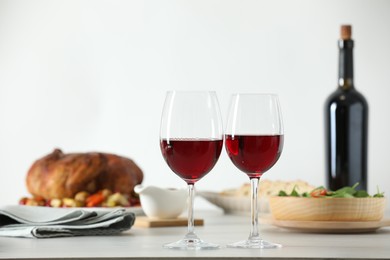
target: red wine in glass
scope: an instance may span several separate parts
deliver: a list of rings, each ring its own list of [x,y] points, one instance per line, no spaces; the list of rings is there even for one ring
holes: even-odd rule
[[[283,145],[283,135],[225,135],[225,144],[228,155],[235,166],[239,169],[247,174],[251,178],[260,178],[262,174],[272,167],[278,160],[282,151]]]
[[[260,236],[258,226],[258,184],[263,174],[273,167],[278,160],[283,149],[283,143],[284,139],[283,130],[283,126],[278,96],[273,94],[238,93],[232,96],[229,108],[228,118],[225,131],[225,148],[230,159],[235,166],[249,177],[251,185],[251,229],[248,239],[232,243],[227,245],[228,247],[241,248],[277,248],[282,245],[263,240]]]
[[[160,143],[162,154],[165,160],[173,172],[175,173],[189,184],[192,184],[196,182],[206,175],[215,165],[221,153],[223,144],[223,140],[191,139],[162,139]]]
[[[218,244],[211,243],[204,241],[197,236],[194,231],[194,212],[195,183],[201,179],[212,170],[220,156],[223,144],[223,126],[217,97],[215,92],[211,91],[169,91],[166,95],[161,119],[160,134],[160,148],[164,159],[171,170],[174,173],[187,183],[188,189],[188,223],[186,235],[181,239],[175,242],[164,244],[164,248],[190,250],[216,249],[220,247]]]

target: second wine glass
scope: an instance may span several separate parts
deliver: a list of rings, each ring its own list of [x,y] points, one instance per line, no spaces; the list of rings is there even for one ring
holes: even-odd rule
[[[193,214],[194,194],[194,185],[214,167],[219,158],[223,144],[223,130],[221,116],[217,97],[215,92],[201,91],[172,91],[167,93],[166,97],[161,121],[160,138],[160,145],[163,157],[171,170],[188,184],[189,201],[188,210],[188,231],[184,238],[176,242],[165,244],[163,247],[177,249],[209,249],[218,248],[219,245],[206,242],[200,239],[194,232],[194,218]]]
[[[225,147],[229,157],[233,163],[238,169],[247,174],[250,179],[251,187],[251,228],[249,238],[229,245],[227,247],[253,248],[279,248],[281,245],[265,241],[260,237],[258,229],[258,204],[257,200],[258,194],[258,184],[261,176],[275,164],[279,158],[282,151],[284,138],[282,120],[280,107],[277,95],[267,94],[233,94],[230,104],[229,112],[225,134]]]

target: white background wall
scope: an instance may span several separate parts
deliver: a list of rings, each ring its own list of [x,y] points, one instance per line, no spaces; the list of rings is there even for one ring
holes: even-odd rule
[[[315,185],[321,185],[325,183],[324,158],[323,104],[328,94],[336,88],[339,28],[342,23],[352,23],[355,42],[355,64],[356,86],[368,99],[370,107],[369,164],[369,192],[375,192],[377,184],[390,197],[390,172],[388,148],[390,144],[389,102],[390,92],[390,1],[354,0],[322,0],[318,1],[290,0],[240,1],[236,0],[162,1],[0,1],[0,204],[15,204],[21,196],[28,195],[25,185],[26,173],[33,161],[58,147],[68,152],[105,151],[128,156],[135,160],[145,172],[145,185],[183,186],[184,182],[172,173],[164,162],[159,149],[159,123],[166,90],[216,90],[225,118],[230,94],[236,92],[272,92],[279,93],[284,114],[285,146],[281,159],[275,167],[265,174],[263,178],[285,180],[303,179]],[[197,184],[198,190],[219,190],[238,186],[247,181],[247,177],[233,166],[224,151],[214,170]],[[208,206],[206,202],[200,200],[197,207]]]

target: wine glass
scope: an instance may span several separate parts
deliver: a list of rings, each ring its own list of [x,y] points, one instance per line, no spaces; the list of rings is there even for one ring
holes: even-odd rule
[[[245,240],[228,245],[228,247],[251,248],[276,248],[281,247],[281,245],[265,241],[260,238],[258,230],[258,205],[257,201],[258,193],[258,185],[261,175],[271,168],[278,160],[282,151],[283,145],[283,129],[281,111],[277,95],[271,94],[235,94],[231,98],[227,123],[225,134],[225,146],[228,156],[237,168],[248,175],[251,185],[251,228],[249,238]]]
[[[169,91],[166,95],[161,121],[160,138],[160,147],[164,158],[171,170],[188,184],[188,194],[189,198],[188,213],[188,231],[184,238],[176,242],[165,244],[163,247],[177,249],[211,249],[218,248],[219,245],[206,242],[200,239],[194,232],[194,218],[193,214],[194,198],[194,185],[212,169],[218,160],[223,146],[223,129],[220,111],[216,93],[207,91]]]

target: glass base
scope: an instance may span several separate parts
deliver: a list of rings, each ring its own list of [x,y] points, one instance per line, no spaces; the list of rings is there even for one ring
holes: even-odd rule
[[[175,242],[162,245],[164,246],[162,247],[171,249],[188,250],[203,250],[216,249],[220,248],[220,246],[216,244],[206,242],[198,238],[185,238]]]
[[[263,249],[269,249],[280,248],[283,246],[282,245],[265,241],[266,240],[258,239],[247,239],[249,240],[245,240],[233,243],[232,244],[228,244],[227,247],[232,248],[244,248]]]

